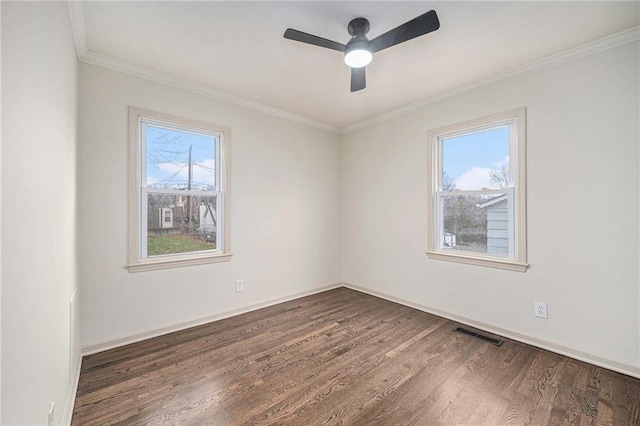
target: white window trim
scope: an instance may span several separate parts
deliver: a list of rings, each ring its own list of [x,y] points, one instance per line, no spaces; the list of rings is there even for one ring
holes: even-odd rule
[[[125,267],[131,272],[140,272],[229,261],[232,256],[231,252],[229,215],[230,199],[229,171],[230,159],[230,129],[204,122],[196,121],[161,113],[133,107],[129,107],[129,171],[128,175],[129,187],[128,194],[129,198],[128,219],[129,228],[128,237],[128,263]],[[145,165],[141,162],[144,154],[141,144],[140,123],[141,119],[171,123],[177,128],[183,127],[190,130],[199,129],[208,132],[215,132],[221,135],[218,150],[220,168],[219,175],[220,189],[211,193],[221,201],[222,209],[217,209],[218,223],[222,224],[220,231],[221,250],[213,252],[196,252],[149,258],[142,257],[141,250],[141,221],[140,216],[146,208],[142,202],[142,194],[151,190],[144,190],[141,183]]]
[[[428,131],[428,158],[427,165],[429,172],[429,186],[427,220],[428,226],[427,249],[426,253],[429,258],[521,272],[525,272],[528,267],[526,249],[526,107],[504,112],[464,122],[437,128]],[[439,211],[436,198],[439,191],[439,176],[442,176],[442,169],[439,140],[472,131],[477,131],[515,120],[515,131],[511,133],[510,147],[510,159],[516,166],[516,170],[510,173],[517,173],[514,196],[508,197],[513,205],[513,231],[515,238],[515,257],[505,259],[494,256],[468,252],[454,252],[439,250],[437,240],[440,235],[436,227],[443,222],[437,218]],[[455,192],[456,195],[464,192]]]

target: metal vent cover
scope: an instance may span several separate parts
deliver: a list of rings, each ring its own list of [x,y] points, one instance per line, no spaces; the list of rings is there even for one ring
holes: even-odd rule
[[[453,331],[471,336],[482,340],[492,344],[496,346],[500,346],[505,342],[502,340],[496,339],[473,331],[462,327],[456,327]]]

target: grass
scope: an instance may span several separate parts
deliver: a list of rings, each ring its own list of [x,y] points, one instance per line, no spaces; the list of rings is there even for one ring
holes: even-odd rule
[[[453,247],[449,247],[448,249],[452,250],[472,252],[481,253],[487,253],[487,247],[486,243],[473,243],[459,242]]]
[[[199,239],[183,235],[165,235],[161,236],[148,236],[148,243],[147,252],[149,256],[153,256],[173,254],[216,249],[215,248],[215,244],[206,242]]]

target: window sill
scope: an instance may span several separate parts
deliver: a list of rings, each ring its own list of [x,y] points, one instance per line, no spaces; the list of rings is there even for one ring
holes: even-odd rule
[[[489,267],[513,271],[520,272],[525,272],[529,266],[528,264],[514,261],[492,258],[475,256],[471,256],[464,254],[445,253],[439,252],[427,251],[426,254],[431,259],[448,261],[480,266]]]
[[[232,254],[217,254],[198,257],[187,257],[167,259],[156,259],[127,264],[125,267],[130,273],[150,271],[156,270],[199,265],[214,263],[225,262],[230,261]]]

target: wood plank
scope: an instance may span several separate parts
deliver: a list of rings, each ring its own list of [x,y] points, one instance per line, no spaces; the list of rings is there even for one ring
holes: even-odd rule
[[[349,289],[339,288],[101,353],[84,357],[72,425],[233,425],[256,424],[336,425],[539,424],[578,425],[640,425],[640,380],[506,339],[501,347],[453,331],[457,323]]]

